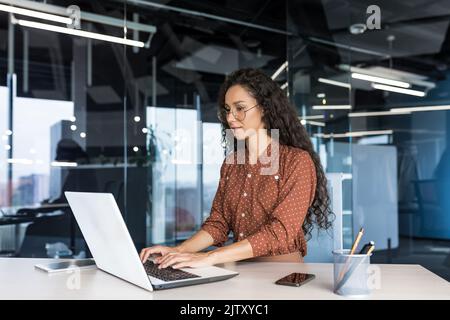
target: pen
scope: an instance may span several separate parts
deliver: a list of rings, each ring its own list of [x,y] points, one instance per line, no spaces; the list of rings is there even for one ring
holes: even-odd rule
[[[367,253],[372,246],[374,246],[374,241],[370,241],[369,243],[366,243],[360,251],[359,254],[367,254]]]

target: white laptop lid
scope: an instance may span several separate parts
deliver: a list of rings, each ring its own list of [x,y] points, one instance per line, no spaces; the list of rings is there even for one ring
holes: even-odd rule
[[[108,193],[64,192],[78,224],[99,269],[107,272],[143,288],[152,291],[153,289],[138,254],[113,195]]]

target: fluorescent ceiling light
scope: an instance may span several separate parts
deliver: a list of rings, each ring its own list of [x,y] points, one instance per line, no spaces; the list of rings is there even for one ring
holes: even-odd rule
[[[393,108],[389,110],[393,113],[412,112],[418,112],[435,111],[450,110],[450,105],[439,105],[437,106],[422,106],[418,107],[398,108]]]
[[[322,83],[324,83],[341,87],[349,88],[350,90],[351,86],[349,83],[348,83],[332,80],[324,78],[318,78],[318,81]]]
[[[7,159],[7,163],[14,164],[22,164],[29,165],[33,164],[33,161],[29,159],[23,159],[13,158],[9,158],[11,159]]]
[[[435,88],[436,86],[434,82],[424,81],[427,77],[422,75],[402,71],[394,69],[377,66],[365,68],[354,67],[347,64],[341,64],[337,67],[340,69],[352,73],[358,73],[363,75],[367,75],[380,78],[385,79],[403,82],[412,85],[422,86],[431,89]],[[388,84],[389,83],[381,82],[380,83]],[[398,86],[395,83],[394,86]]]
[[[380,116],[385,116],[400,115],[409,114],[412,112],[408,111],[403,111],[393,112],[391,108],[391,111],[370,112],[364,112],[352,113],[348,113],[348,117],[361,117]]]
[[[144,47],[144,42],[106,35],[80,30],[63,27],[47,24],[30,21],[26,20],[18,20],[14,19],[13,23],[23,26],[28,27],[45,30],[72,35],[88,38],[116,43],[121,44],[139,47]]]
[[[75,162],[65,162],[57,161],[53,161],[52,163],[51,161],[51,166],[58,167],[76,167],[77,165],[77,163]]]
[[[351,74],[352,78],[362,80],[380,83],[383,84],[401,87],[404,88],[410,88],[411,84],[407,83],[407,82],[390,79],[385,78],[383,77],[379,77],[365,74],[357,73],[353,73]]]
[[[316,97],[321,99],[326,97],[325,93],[319,93],[316,95],[318,96]]]
[[[281,87],[282,91],[283,90],[288,86],[288,82],[285,82]]]
[[[372,87],[376,89],[388,91],[416,96],[423,97],[427,94],[426,93],[422,91],[407,89],[390,86],[386,85],[378,84],[372,84]]]
[[[384,135],[389,134],[387,135],[393,134],[393,130],[376,130],[374,131],[357,131],[353,132],[339,133],[335,134],[333,133],[329,134],[325,134],[319,133],[315,134],[316,137],[327,138],[339,138],[360,137],[365,136],[380,135]]]
[[[301,124],[308,124],[316,126],[320,126],[322,127],[326,126],[326,124],[322,122],[307,120],[302,119],[301,121],[305,122]]]
[[[67,24],[71,24],[72,23],[72,19],[68,17],[66,17],[50,14],[45,13],[33,10],[24,9],[6,5],[0,4],[0,11],[8,12],[11,13],[16,14],[33,17],[34,18],[38,18],[51,21],[56,22]]]
[[[313,119],[323,119],[326,117],[323,115],[311,115],[307,116],[301,116],[297,118],[302,119],[306,119],[304,120]]]
[[[288,61],[287,61],[283,63],[275,72],[271,77],[273,81],[285,68],[289,67],[288,66]]]
[[[347,110],[352,108],[351,105],[314,105],[312,106],[313,110]]]

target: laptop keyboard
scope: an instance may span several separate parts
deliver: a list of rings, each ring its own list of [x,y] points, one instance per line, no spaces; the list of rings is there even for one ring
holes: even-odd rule
[[[170,267],[158,269],[158,265],[149,260],[144,263],[144,267],[148,275],[159,279],[165,281],[170,281],[187,279],[194,278],[199,278],[200,276],[184,271]]]

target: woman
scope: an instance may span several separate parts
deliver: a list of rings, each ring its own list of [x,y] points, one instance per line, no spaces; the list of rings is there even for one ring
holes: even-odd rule
[[[329,229],[331,215],[326,185],[326,178],[319,159],[305,130],[298,119],[296,112],[277,83],[257,69],[243,69],[234,72],[227,77],[219,93],[219,118],[222,124],[224,143],[230,128],[234,137],[234,152],[227,157],[221,167],[219,186],[212,205],[211,213],[196,234],[176,247],[156,246],[146,248],[141,251],[140,257],[143,263],[152,255],[159,255],[154,261],[162,268],[170,266],[174,268],[199,267],[247,259],[258,261],[279,261],[302,262],[307,252],[306,240],[310,235],[313,223],[322,229]],[[275,159],[277,172],[262,174],[268,158]],[[238,145],[244,145],[244,163],[238,161],[239,153]],[[234,243],[225,246],[230,230],[234,236]],[[213,245],[219,248],[208,252],[200,251]],[[273,136],[272,132],[278,133],[278,138]]]

